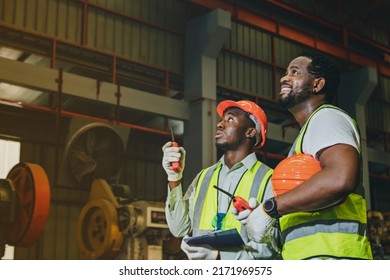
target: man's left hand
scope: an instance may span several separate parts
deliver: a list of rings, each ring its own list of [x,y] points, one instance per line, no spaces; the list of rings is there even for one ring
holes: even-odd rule
[[[248,217],[247,217],[245,226],[246,226],[248,238],[253,241],[260,243],[263,239],[268,230],[269,226],[271,226],[272,218],[266,213],[265,212],[263,208],[263,204],[261,204],[251,212]]]
[[[183,240],[182,239],[181,248],[186,254],[187,256],[190,260],[216,260],[218,256],[218,250],[206,244],[200,245],[194,245],[192,246],[188,244]]]

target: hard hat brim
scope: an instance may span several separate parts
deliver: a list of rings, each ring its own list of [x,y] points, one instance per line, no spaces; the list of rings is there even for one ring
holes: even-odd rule
[[[245,112],[247,112],[246,108],[245,108],[240,104],[234,101],[230,100],[227,100],[223,101],[218,104],[216,109],[219,116],[222,117],[224,113],[227,109],[232,107],[236,107],[244,111]]]

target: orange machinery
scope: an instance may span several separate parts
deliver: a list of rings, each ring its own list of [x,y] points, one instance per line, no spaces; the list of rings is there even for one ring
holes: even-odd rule
[[[4,254],[6,244],[18,247],[29,247],[38,241],[45,227],[49,211],[50,203],[50,188],[48,178],[45,172],[40,165],[29,163],[17,163],[10,171],[5,179],[0,179],[0,259]]]

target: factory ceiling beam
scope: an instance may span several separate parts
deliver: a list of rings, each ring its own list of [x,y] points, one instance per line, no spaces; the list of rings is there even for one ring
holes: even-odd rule
[[[120,87],[120,96],[118,96],[118,86],[107,82],[97,82],[96,80],[69,73],[63,72],[62,83],[62,93],[79,98],[101,102],[114,105],[167,117],[182,120],[189,120],[189,106],[187,102],[153,94],[138,90],[125,87]],[[58,70],[36,66],[29,64],[4,58],[0,58],[0,81],[7,83],[37,90],[52,92],[57,92],[58,88]]]

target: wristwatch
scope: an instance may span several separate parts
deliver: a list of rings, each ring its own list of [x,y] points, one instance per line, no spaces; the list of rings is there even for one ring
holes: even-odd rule
[[[269,199],[265,201],[264,200],[263,207],[264,211],[272,218],[279,218],[281,215],[278,214],[277,205],[277,204],[274,197],[273,197]]]

